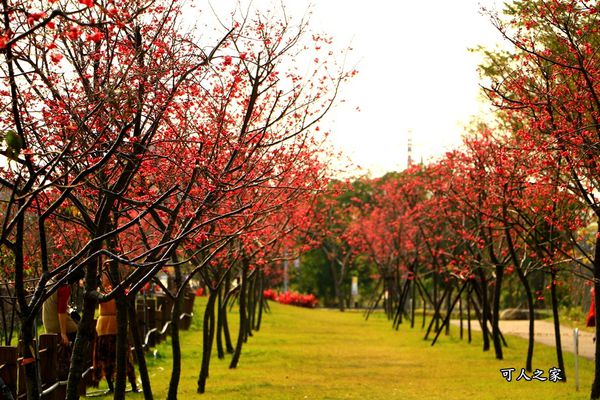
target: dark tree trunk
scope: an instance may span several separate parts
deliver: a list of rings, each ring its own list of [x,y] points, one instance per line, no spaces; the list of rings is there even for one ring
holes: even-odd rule
[[[432,304],[432,306],[435,310],[435,306],[432,300],[419,278],[415,276],[414,280],[414,284],[417,288],[422,301],[423,310],[422,313],[422,329],[424,329],[426,324],[426,313],[428,304]]]
[[[263,293],[264,289],[264,274],[262,270],[260,270],[259,273],[258,280],[259,278],[258,293],[259,303],[258,314],[255,329],[257,331],[259,331],[261,325],[263,312],[265,301]]]
[[[368,321],[370,315],[376,308],[384,295],[385,289],[385,284],[383,289],[380,293],[378,288],[382,285],[383,281],[384,280],[380,278],[377,283],[376,287],[369,302],[369,306],[365,313],[365,321]],[[378,295],[376,294],[381,293]]]
[[[22,244],[24,239],[25,218],[22,212],[17,218],[16,234],[15,243],[17,243],[14,250],[15,280],[15,292],[19,306],[21,318],[21,326],[20,330],[22,343],[21,348],[21,354],[24,360],[32,361],[36,359],[36,353],[31,351],[35,346],[35,341],[33,325],[33,320],[28,318],[30,312],[27,302],[27,296],[24,283],[25,276],[24,275],[24,256]],[[27,399],[35,399],[39,398],[41,385],[37,362],[28,362],[24,368],[26,385]],[[19,207],[24,207],[24,201],[18,201]],[[4,16],[8,19],[8,13]]]
[[[120,295],[115,298],[116,308],[117,334],[116,343],[116,352],[115,357],[116,373],[114,389],[114,400],[122,400],[125,398],[126,386],[128,345],[127,340],[128,314],[128,305],[126,296]],[[116,285],[121,282],[118,263],[111,260],[109,267],[111,281]],[[113,239],[108,242],[114,250],[115,243]]]
[[[532,371],[532,362],[534,347],[534,324],[535,320],[533,296],[530,284],[524,270],[525,266],[523,262],[519,262],[511,234],[508,225],[505,225],[505,234],[509,251],[513,264],[517,271],[518,276],[525,290],[528,305],[529,321],[529,328],[528,347],[526,361],[526,371]],[[503,208],[503,215],[506,222],[508,219],[508,211],[506,205]]]
[[[41,389],[38,370],[38,363],[34,361],[38,356],[31,350],[35,348],[35,341],[33,325],[25,320],[21,326],[21,335],[22,341],[21,346],[22,356],[24,360],[31,360],[32,362],[25,364],[24,372],[25,374],[27,398],[30,399],[35,399],[40,398],[40,389]]]
[[[125,296],[117,296],[115,300],[116,304],[117,317],[117,327],[116,360],[116,374],[114,390],[114,400],[121,400],[125,399],[127,371],[127,358],[128,352],[127,329],[128,323],[127,300]]]
[[[247,317],[246,312],[246,292],[248,268],[249,267],[247,259],[242,259],[242,281],[240,286],[239,299],[239,312],[240,316],[238,337],[235,349],[229,368],[232,369],[237,367],[241,353],[244,339],[245,335],[245,330],[247,325],[246,321]]]
[[[232,343],[231,336],[228,324],[227,306],[230,296],[228,292],[230,285],[230,281],[227,277],[225,287],[225,293],[222,306],[220,310],[219,310],[221,318],[222,318],[223,334],[225,340],[226,352],[230,354],[234,353],[234,348]]]
[[[448,319],[449,319],[452,311],[453,306],[452,302],[451,297],[453,290],[453,286],[450,286],[450,290],[446,300],[446,314]],[[445,331],[445,335],[449,335],[450,331],[450,325],[448,322],[446,325]]]
[[[137,361],[145,400],[152,400],[153,397],[150,380],[146,363],[145,355],[137,322],[137,314],[135,308],[135,297],[128,300],[128,315],[131,322],[129,326],[133,340],[134,349]]]
[[[481,320],[483,340],[483,351],[489,351],[490,347],[489,332],[488,328],[489,314],[488,309],[489,311],[488,289],[487,280],[485,276],[485,272],[479,267],[478,270],[480,281],[480,286],[481,306]]]
[[[443,304],[443,302],[445,298],[449,291],[449,287],[447,287],[438,302],[435,304],[434,313],[432,320],[431,320],[424,338],[427,341],[435,322],[438,327],[435,331],[435,332],[439,332],[439,323],[436,322],[439,320],[440,310]]]
[[[89,360],[89,356],[88,352],[90,345],[94,340],[95,330],[94,316],[97,305],[97,300],[86,294],[91,293],[97,289],[97,259],[92,259],[87,264],[86,269],[84,297],[82,315],[81,320],[79,321],[77,334],[73,349],[66,391],[66,400],[75,400],[79,398],[78,390],[82,375],[85,369],[85,365]],[[99,248],[94,248],[89,251],[91,255],[100,249]]]
[[[211,352],[214,338],[215,328],[215,304],[217,295],[217,291],[211,287],[209,290],[209,295],[204,315],[203,326],[203,350],[200,374],[199,373],[197,393],[205,393],[206,380],[209,376],[209,369]]]
[[[405,312],[404,310],[406,299],[408,298],[408,294],[410,290],[411,280],[407,279],[405,283],[401,292],[394,319],[394,327],[397,331],[402,321],[402,313]]]
[[[392,301],[392,310],[396,309],[401,310],[400,305],[403,301],[404,292],[404,288],[401,290],[401,281],[399,272],[397,266],[393,272],[392,277],[393,275],[393,285],[395,289],[395,296],[391,297]],[[399,315],[399,322],[402,323],[402,312]]]
[[[467,305],[467,327],[468,339],[468,343],[472,343],[471,318],[471,301],[472,285],[472,281],[471,283],[471,287],[470,287],[466,297]]]
[[[497,264],[495,268],[496,276],[494,291],[492,323],[492,335],[494,346],[496,358],[500,360],[503,359],[502,343],[501,342],[499,324],[499,316],[500,298],[503,274],[504,272],[504,266]]]
[[[330,270],[334,287],[334,291],[338,304],[339,311],[345,311],[344,303],[344,297],[341,288],[340,278],[338,275],[335,257],[331,255],[330,260]]]
[[[561,371],[562,379],[563,383],[567,381],[567,379],[563,357],[561,339],[560,327],[560,323],[558,309],[558,303],[556,291],[556,271],[552,268],[551,277],[552,280],[551,285],[551,297],[553,317],[554,328],[556,347],[558,367]]]
[[[483,315],[482,311],[480,310],[478,305],[476,301],[475,302],[471,296],[471,304],[473,308],[478,321],[483,332],[483,319],[482,315]]]
[[[400,323],[401,325],[402,320],[400,306],[399,304],[398,307],[396,307],[393,319],[392,325],[397,331],[399,328]]]
[[[534,328],[535,315],[534,310],[534,304],[532,291],[529,282],[522,269],[518,266],[516,266],[518,276],[525,290],[528,307],[529,322],[528,327],[528,347],[526,361],[526,367],[525,367],[527,371],[532,371],[532,362],[534,347],[534,339],[535,335]]]
[[[255,287],[256,275],[252,274],[249,279],[248,285],[246,290],[247,302],[247,317],[246,322],[245,337],[244,342],[247,342],[249,336],[253,336],[252,331],[253,324],[254,319],[255,303]]]
[[[184,297],[185,290],[180,290],[180,295],[175,298],[173,302],[171,321],[170,325],[171,329],[172,364],[172,368],[168,392],[167,400],[177,400],[178,387],[181,373],[181,349],[179,333],[179,321],[181,313],[181,304]],[[182,284],[182,274],[180,268],[175,267],[175,285],[177,290],[179,290]]]
[[[421,294],[422,302],[423,306],[422,315],[422,327],[420,328],[424,329],[425,328],[426,320],[426,313],[428,304],[426,300],[425,296],[422,292]]]
[[[435,271],[433,274],[433,291],[432,296],[433,294],[433,299],[434,309],[437,309],[438,299],[438,275]],[[437,318],[437,313],[435,313],[433,319],[434,317],[435,323],[435,331],[437,332],[439,329],[439,321]]]
[[[460,339],[463,340],[464,333],[464,323],[463,312],[462,299],[462,295],[459,299],[459,311],[460,331]]]
[[[92,299],[85,299],[82,316],[80,321],[76,339],[73,348],[67,386],[67,392],[66,399],[70,400],[74,400],[79,398],[78,390],[82,375],[85,370],[86,363],[89,359],[88,349],[93,340],[95,328],[94,317],[96,305],[96,301]]]
[[[594,261],[593,271],[594,281],[594,297],[595,305],[594,309],[595,315],[595,332],[596,336],[595,347],[595,360],[594,362],[595,366],[594,377],[591,389],[591,394],[590,398],[594,400],[600,399],[600,219],[597,222],[597,230],[595,246]]]
[[[411,328],[414,328],[415,321],[416,305],[417,300],[416,297],[416,283],[414,280],[414,276],[413,276],[411,284]]]
[[[434,339],[432,342],[432,346],[435,344],[441,333],[441,331],[444,327],[449,325],[452,312],[455,306],[460,300],[462,293],[469,283],[466,280],[462,285],[456,297],[453,301],[451,299],[449,302],[450,305],[447,310],[447,313],[440,329],[438,330]],[[448,291],[448,299],[450,299],[450,295],[452,291],[452,287],[450,287]]]
[[[225,355],[223,344],[223,315],[222,311],[223,307],[223,291],[227,289],[221,286],[218,290],[217,305],[217,321],[216,336],[217,354],[219,359],[224,359]]]

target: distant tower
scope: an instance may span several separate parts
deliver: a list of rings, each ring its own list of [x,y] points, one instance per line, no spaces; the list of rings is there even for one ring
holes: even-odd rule
[[[407,147],[407,168],[411,166],[413,162],[412,155],[412,130],[409,130],[408,132]]]

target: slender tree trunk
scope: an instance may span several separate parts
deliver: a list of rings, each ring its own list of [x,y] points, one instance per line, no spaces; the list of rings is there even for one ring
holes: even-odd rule
[[[519,278],[522,283],[526,293],[526,297],[528,306],[529,324],[528,328],[529,332],[528,339],[528,347],[526,361],[526,367],[525,367],[527,371],[532,371],[532,362],[534,347],[534,339],[535,335],[534,328],[535,315],[534,308],[533,296],[531,288],[526,276],[520,267],[516,265],[517,273]]]
[[[80,321],[77,336],[73,348],[67,386],[67,394],[66,398],[69,400],[74,400],[79,398],[78,389],[82,374],[85,370],[86,363],[89,359],[88,349],[93,340],[95,328],[94,317],[96,305],[96,301],[88,298],[84,302],[82,317]]]
[[[235,349],[229,368],[233,369],[237,367],[241,353],[244,339],[245,335],[245,330],[247,325],[246,321],[247,317],[246,312],[246,292],[248,268],[248,260],[244,258],[242,261],[242,280],[240,288],[239,297],[239,312],[240,316],[238,337]]]
[[[463,319],[464,321],[463,315],[462,296],[459,299],[459,311],[460,331],[460,338],[462,341],[464,334],[463,335],[464,330],[464,324]]]
[[[225,355],[223,344],[223,310],[222,312],[223,306],[223,291],[227,289],[221,286],[218,290],[217,305],[217,323],[216,334],[217,354],[219,359],[224,359]]]
[[[417,300],[416,295],[416,284],[414,276],[413,276],[412,280],[411,293],[411,328],[414,328],[415,321],[416,305]]]
[[[445,298],[449,291],[449,288],[446,288],[444,292],[438,302],[438,303],[435,304],[434,313],[432,320],[431,320],[429,325],[425,336],[424,339],[427,340],[432,329],[434,325],[434,323],[438,321],[440,317],[440,310],[443,304],[443,302]],[[435,331],[435,332],[439,332],[439,323],[438,325],[437,323],[438,327]]]
[[[435,344],[441,333],[441,331],[445,326],[449,325],[450,321],[451,313],[455,306],[460,300],[462,293],[467,286],[468,282],[465,281],[462,285],[455,299],[450,301],[450,305],[448,309],[445,317],[440,328],[437,332],[431,345],[433,346]],[[452,290],[452,286],[448,292],[448,298],[450,298],[450,294]]]
[[[399,299],[400,293],[400,289],[397,284],[396,279],[392,271],[388,279],[388,299],[389,319],[393,319],[394,315],[395,307]]]
[[[414,284],[417,288],[422,301],[422,307],[423,305],[422,314],[422,329],[424,329],[426,324],[426,316],[428,304],[433,303],[433,302],[419,278],[415,276],[414,280]],[[431,306],[435,309],[435,305]]]
[[[471,296],[471,304],[475,313],[476,319],[477,317],[477,323],[478,321],[483,332],[483,312],[480,310],[478,305],[476,301],[475,302]]]
[[[79,398],[79,384],[87,362],[90,356],[89,351],[90,346],[94,339],[95,330],[94,316],[98,301],[85,293],[91,293],[97,289],[97,259],[93,259],[88,262],[86,267],[85,286],[82,316],[79,322],[77,334],[73,349],[66,391],[66,400],[75,400]],[[99,248],[90,249],[90,254],[94,254]]]
[[[434,309],[437,309],[438,299],[438,275],[435,271],[433,274],[433,299]],[[435,312],[433,317],[435,321],[435,331],[437,332],[439,329],[439,321],[437,317],[437,312],[436,314]]]
[[[21,345],[22,356],[24,360],[32,360],[26,364],[24,370],[26,382],[26,388],[27,398],[37,399],[40,395],[41,383],[39,379],[38,367],[38,363],[35,362],[36,356],[35,352],[31,351],[36,347],[35,341],[33,324],[26,322],[22,322],[20,331],[22,340],[22,347]]]
[[[17,244],[14,249],[15,281],[15,291],[19,307],[21,318],[21,326],[20,330],[22,343],[21,350],[23,359],[28,361],[25,365],[24,371],[25,375],[27,399],[37,399],[40,395],[41,384],[38,371],[38,363],[33,361],[37,358],[34,350],[35,344],[35,339],[32,319],[28,319],[30,312],[27,302],[27,295],[24,282],[24,268],[25,266],[23,248],[22,244],[24,239],[25,225],[25,218],[22,213],[17,218],[17,222],[15,242]],[[18,202],[19,207],[24,207],[24,200]],[[4,16],[8,19],[8,13]]]
[[[124,400],[126,389],[128,344],[127,341],[127,327],[128,325],[127,300],[125,296],[117,296],[115,300],[116,304],[117,317],[117,327],[116,360],[116,374],[114,390],[114,400]]]
[[[254,273],[253,292],[253,310],[251,326],[251,330],[256,330],[257,321],[259,308],[260,308],[261,291],[260,287],[261,285],[260,268]]]
[[[450,290],[448,296],[446,300],[446,313],[448,320],[450,317],[450,313],[451,315],[453,305],[452,302],[451,296],[453,291],[453,286],[450,286]],[[445,331],[445,335],[449,335],[450,331],[450,325],[448,322],[446,325]]]
[[[204,315],[203,328],[203,350],[200,374],[198,380],[198,386],[197,393],[205,393],[206,380],[209,376],[209,369],[211,352],[214,338],[215,328],[215,305],[217,294],[217,290],[215,290],[211,287],[209,287],[209,295]]]
[[[181,349],[179,331],[179,321],[181,313],[181,304],[184,296],[185,290],[181,290],[180,295],[175,298],[173,302],[171,321],[171,336],[172,358],[172,368],[168,392],[167,400],[177,400],[178,387],[181,373]],[[175,267],[175,285],[177,290],[182,286],[182,276],[180,268]]]
[[[497,264],[495,268],[496,276],[494,291],[492,325],[492,338],[493,340],[496,358],[500,360],[503,359],[502,343],[501,342],[499,324],[499,314],[500,300],[502,281],[504,270],[504,266]]]
[[[400,324],[402,321],[400,306],[400,304],[396,307],[394,315],[392,324],[393,328],[397,330],[398,329]]]
[[[420,291],[422,290],[419,286],[423,309],[422,312],[422,327],[420,328],[424,329],[425,328],[426,320],[426,314],[428,305],[425,295]]]
[[[114,389],[114,400],[121,400],[125,399],[127,370],[127,356],[128,352],[127,345],[128,309],[128,305],[126,296],[121,295],[116,297],[115,301],[116,305],[116,315],[117,329],[115,363],[116,369],[116,373]],[[109,265],[109,270],[112,282],[116,285],[121,282],[118,262],[112,260]],[[109,242],[112,250],[116,244],[113,238]]]
[[[145,400],[152,400],[153,397],[150,380],[146,363],[145,355],[141,338],[137,322],[137,318],[135,298],[133,298],[128,300],[128,314],[130,323],[129,326],[133,340],[134,349],[136,357]]]
[[[482,268],[478,268],[479,278],[480,278],[481,312],[483,343],[483,351],[489,351],[490,347],[489,332],[488,328],[489,314],[488,309],[489,311],[488,289],[487,280],[484,272]]]
[[[471,322],[471,294],[473,289],[472,288],[472,282],[471,282],[469,290],[466,297],[467,305],[467,327],[468,339],[468,343],[471,343],[472,339]]]
[[[227,292],[230,285],[229,283],[229,279],[227,279],[225,289],[226,287],[226,293],[223,300],[223,304],[220,311],[221,312],[221,316],[223,320],[223,335],[225,340],[226,352],[230,354],[234,353],[234,348],[232,343],[231,336],[228,324],[228,312],[227,307],[230,296]]]
[[[595,305],[594,309],[596,322],[595,327],[596,340],[595,343],[595,366],[594,377],[591,389],[591,394],[590,398],[594,400],[600,399],[600,220],[597,220],[597,230],[595,247],[593,271],[594,283],[594,297]]]
[[[366,311],[365,314],[365,321],[368,321],[368,319],[370,315],[375,309],[379,303],[384,294],[385,290],[385,285],[383,291],[379,292],[379,288],[382,284],[384,280],[380,278],[377,283],[375,290],[371,293],[373,293],[369,302],[369,306]],[[377,293],[379,293],[380,293],[378,297]]]
[[[254,273],[249,280],[247,290],[247,319],[246,323],[247,323],[245,338],[245,342],[247,342],[249,336],[253,336],[252,329],[254,322],[255,316],[254,318],[255,306],[255,288],[256,276]]]
[[[405,283],[401,292],[394,319],[394,326],[397,331],[402,321],[402,314],[404,311],[405,304],[408,294],[410,290],[411,280],[407,279]]]
[[[343,294],[341,288],[340,279],[338,276],[335,257],[331,255],[330,260],[330,270],[334,287],[334,291],[338,304],[339,311],[345,311]]]
[[[258,314],[255,329],[257,331],[259,331],[261,325],[263,312],[265,301],[263,291],[264,293],[264,274],[262,270],[262,268],[259,272],[258,280],[259,278],[258,293],[259,303]]]
[[[551,275],[551,295],[553,318],[554,328],[556,347],[558,367],[561,371],[562,379],[563,383],[567,381],[566,372],[563,357],[561,339],[560,327],[560,323],[558,309],[558,303],[556,289],[556,271],[552,268]]]

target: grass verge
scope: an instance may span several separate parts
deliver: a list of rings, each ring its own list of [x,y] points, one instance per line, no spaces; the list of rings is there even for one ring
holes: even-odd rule
[[[509,347],[505,348],[505,360],[495,360],[493,352],[481,352],[481,334],[473,333],[473,343],[458,339],[458,327],[452,327],[450,336],[442,335],[434,347],[423,340],[424,332],[419,325],[412,330],[406,322],[395,332],[383,314],[374,314],[366,323],[360,313],[321,309],[311,310],[271,303],[271,313],[266,315],[260,332],[256,332],[245,345],[237,370],[228,369],[230,356],[220,361],[214,352],[206,394],[196,394],[196,382],[200,365],[202,336],[199,328],[204,302],[196,302],[196,313],[192,330],[182,333],[183,369],[178,398],[227,399],[460,399],[584,399],[589,397],[593,366],[590,361],[579,358],[580,392],[575,391],[573,357],[569,352],[565,354],[568,383],[514,381],[525,364],[526,341],[515,337],[507,337]],[[165,398],[171,370],[170,345],[168,341],[158,346],[156,359],[149,353],[148,358],[154,398]],[[543,377],[548,377],[548,370],[556,365],[554,348],[536,344],[533,367],[544,371]],[[499,371],[503,368],[516,368],[512,382],[507,382]],[[233,313],[230,318],[233,338],[236,334],[235,317]],[[132,398],[143,398],[142,394],[127,394]]]

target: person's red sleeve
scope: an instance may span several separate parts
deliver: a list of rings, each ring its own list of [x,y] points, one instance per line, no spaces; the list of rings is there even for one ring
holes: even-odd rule
[[[59,314],[63,314],[67,312],[68,303],[71,292],[71,290],[70,286],[66,285],[64,285],[58,289],[57,298],[57,306],[58,312]]]

